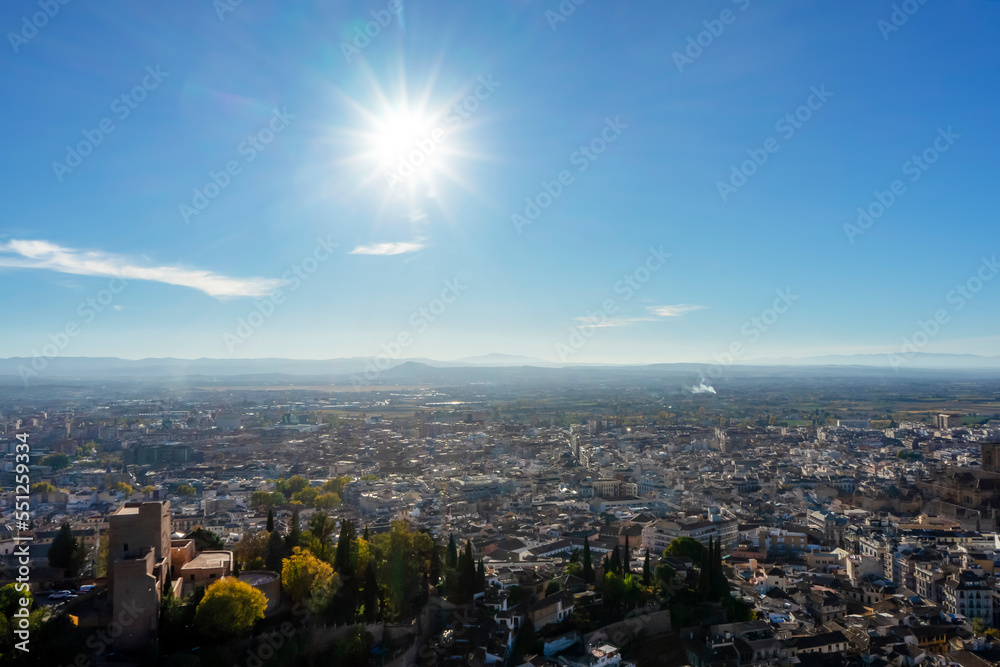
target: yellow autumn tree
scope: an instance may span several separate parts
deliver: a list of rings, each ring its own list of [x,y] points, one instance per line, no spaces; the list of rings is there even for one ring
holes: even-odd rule
[[[211,584],[197,607],[195,615],[195,624],[203,631],[206,636],[227,638],[243,636],[249,632],[257,621],[264,618],[264,614],[267,604],[267,599],[263,592],[234,577],[226,577]]]
[[[295,602],[309,601],[311,605],[319,606],[333,596],[340,587],[340,578],[329,564],[315,557],[309,550],[295,547],[290,558],[283,559],[281,577],[283,590]]]

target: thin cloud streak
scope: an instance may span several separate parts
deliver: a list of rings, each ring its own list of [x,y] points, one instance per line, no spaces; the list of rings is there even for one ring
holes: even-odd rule
[[[644,317],[616,318],[611,318],[601,321],[595,321],[585,315],[575,319],[580,322],[584,323],[592,327],[597,328],[622,327],[640,323],[660,321],[669,317],[680,317],[689,312],[707,308],[708,306],[688,304],[678,304],[674,305],[652,306],[645,307],[651,316]]]
[[[254,277],[244,278],[224,276],[210,271],[176,266],[144,266],[124,257],[101,251],[66,248],[45,240],[13,239],[5,243],[0,243],[0,267],[19,269],[40,269],[75,275],[112,277],[127,280],[142,280],[192,288],[216,298],[231,297],[257,297],[269,294],[286,284],[283,280]]]
[[[707,308],[706,306],[689,304],[679,304],[675,305],[650,306],[646,309],[651,313],[660,317],[678,317],[690,312]]]
[[[349,253],[356,255],[366,255],[389,256],[416,252],[427,247],[428,245],[422,242],[416,241],[414,242],[398,242],[378,243],[358,246]]]

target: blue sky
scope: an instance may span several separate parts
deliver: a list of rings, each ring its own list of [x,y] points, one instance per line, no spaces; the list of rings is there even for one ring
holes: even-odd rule
[[[997,354],[1000,280],[992,281],[996,231],[996,172],[1000,2],[973,0],[895,3],[767,2],[763,0],[566,2],[513,0],[454,3],[442,0],[294,2],[69,3],[47,18],[33,2],[3,3],[0,25],[6,35],[0,71],[5,103],[0,156],[2,357],[55,353],[63,356],[328,358],[379,354],[446,359],[497,352],[576,362],[708,361],[739,343],[740,359],[896,350],[936,314],[945,314],[921,351]],[[846,228],[897,180],[897,196],[867,228]],[[756,154],[745,183],[731,173]],[[650,272],[650,248],[670,256]],[[906,164],[926,151],[934,164]],[[774,312],[778,290],[793,297]],[[585,319],[610,305],[594,328]],[[952,291],[972,279],[970,297]]]

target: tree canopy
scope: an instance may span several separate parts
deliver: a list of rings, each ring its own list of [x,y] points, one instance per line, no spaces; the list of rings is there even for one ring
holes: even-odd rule
[[[247,634],[258,620],[263,619],[267,603],[266,596],[258,589],[234,577],[226,577],[211,584],[198,604],[194,621],[207,637],[237,637]]]

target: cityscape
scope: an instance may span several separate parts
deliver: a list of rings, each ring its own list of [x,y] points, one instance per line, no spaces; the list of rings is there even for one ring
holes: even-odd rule
[[[0,5],[0,87],[5,97],[0,150],[0,667],[1000,667],[1000,298],[996,194],[1000,3],[992,0],[796,0],[490,0],[203,0],[188,2],[21,0]]]

